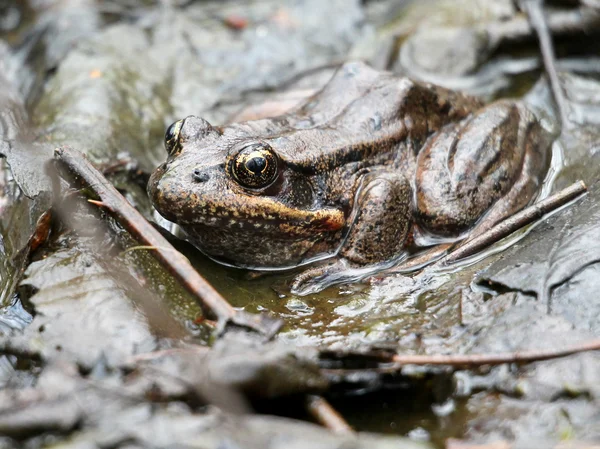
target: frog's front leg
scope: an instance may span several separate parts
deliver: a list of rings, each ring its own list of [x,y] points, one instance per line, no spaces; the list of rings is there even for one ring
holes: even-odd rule
[[[384,262],[394,263],[405,251],[405,244],[411,225],[411,188],[407,179],[401,174],[386,168],[373,170],[362,176],[358,184],[357,195],[351,216],[348,234],[339,250],[337,258],[330,262],[307,270],[296,277],[292,285],[292,292],[303,295],[319,291],[330,285],[347,281],[354,281],[372,274]]]

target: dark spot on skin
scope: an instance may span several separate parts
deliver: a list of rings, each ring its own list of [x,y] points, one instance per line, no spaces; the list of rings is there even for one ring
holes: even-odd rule
[[[452,106],[451,106],[450,102],[447,102],[443,103],[440,109],[440,113],[443,115],[449,115],[450,111]]]
[[[209,180],[209,175],[205,172],[204,172],[200,169],[197,168],[193,170],[193,172],[192,177],[195,182],[203,183]]]

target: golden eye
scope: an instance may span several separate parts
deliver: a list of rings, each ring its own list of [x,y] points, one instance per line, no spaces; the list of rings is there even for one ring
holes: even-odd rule
[[[274,182],[278,174],[277,157],[269,145],[262,143],[258,143],[243,148],[234,158],[230,166],[232,175],[242,186],[250,188],[262,188],[267,186]]]
[[[167,130],[165,134],[165,147],[167,151],[168,155],[174,155],[178,150],[180,146],[179,143],[179,137],[181,129],[183,124],[183,120],[179,120],[170,125]]]

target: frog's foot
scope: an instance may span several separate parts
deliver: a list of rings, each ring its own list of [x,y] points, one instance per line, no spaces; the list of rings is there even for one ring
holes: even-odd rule
[[[387,270],[400,262],[405,255],[382,263],[367,265],[356,264],[344,258],[339,258],[333,261],[309,269],[301,273],[295,277],[291,285],[291,293],[301,296],[317,293],[331,286],[339,284],[345,284],[358,282],[382,271]]]
[[[294,278],[290,289],[292,294],[303,296],[310,294],[317,293],[332,285],[336,284],[335,279],[338,279],[343,273],[352,268],[353,265],[345,259],[336,259],[336,260],[319,265],[308,269],[299,274]]]

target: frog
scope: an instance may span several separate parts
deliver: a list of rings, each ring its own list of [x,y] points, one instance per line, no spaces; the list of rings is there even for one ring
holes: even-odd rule
[[[349,62],[342,65],[323,88],[283,114],[216,126],[195,115],[172,123],[164,136],[168,159],[151,174],[147,191],[158,214],[181,227],[187,240],[212,259],[223,264],[251,270],[266,271],[301,269],[290,286],[293,294],[315,293],[331,285],[358,280],[412,258],[418,249],[442,242],[460,242],[475,237],[535,200],[550,165],[550,149],[556,134],[521,100],[502,99],[486,104],[477,97],[372,68],[363,62]]]

